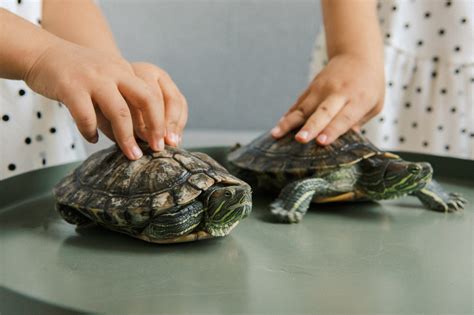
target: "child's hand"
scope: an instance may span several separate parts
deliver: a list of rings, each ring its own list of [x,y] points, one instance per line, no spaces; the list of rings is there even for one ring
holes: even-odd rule
[[[90,142],[98,141],[97,127],[103,130],[105,134],[114,139],[127,157],[133,160],[140,158],[142,153],[136,142],[134,135],[134,124],[138,134],[149,142],[151,148],[156,151],[164,149],[165,123],[165,108],[162,95],[177,95],[167,79],[163,85],[152,87],[136,75],[132,66],[125,60],[120,57],[103,53],[60,40],[55,42],[38,57],[24,77],[25,82],[35,91],[49,98],[60,101],[66,105],[71,113],[82,135]]]
[[[316,138],[319,143],[323,145],[330,144],[349,129],[365,123],[382,110],[384,94],[384,78],[383,65],[379,65],[356,55],[350,54],[343,54],[332,57],[328,64],[315,78],[297,101],[281,119],[278,124],[272,131],[272,135],[276,138],[280,138],[292,129],[303,125],[295,137],[298,142],[306,143]]]
[[[150,88],[154,92],[164,105],[165,125],[166,135],[165,139],[167,144],[175,146],[179,145],[181,141],[183,130],[187,121],[188,113],[188,109],[186,100],[168,74],[168,73],[152,64],[140,62],[131,64],[136,76],[140,78],[148,84]],[[137,112],[137,116],[136,133],[142,138],[147,133],[145,129],[146,125],[139,112]]]

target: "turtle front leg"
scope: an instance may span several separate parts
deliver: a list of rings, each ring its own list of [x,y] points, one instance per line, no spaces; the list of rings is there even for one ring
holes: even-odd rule
[[[308,179],[299,180],[289,184],[282,189],[278,198],[270,205],[273,216],[277,218],[279,221],[287,223],[296,223],[300,222],[307,211],[315,193],[318,192],[327,190],[329,186],[328,182],[321,178],[310,178]]]
[[[412,193],[412,195],[416,196],[427,208],[438,211],[452,212],[462,210],[467,202],[467,200],[457,193],[450,193],[445,191],[436,181],[433,180],[423,188],[419,190]]]
[[[191,202],[192,203],[170,209],[165,213],[155,216],[150,222],[147,227],[143,229],[142,233],[135,236],[146,241],[160,243],[166,243],[183,242],[206,238],[202,235],[208,236],[206,232],[200,231],[200,234],[196,234],[195,230],[201,222],[204,214],[204,207],[202,203],[198,201]]]

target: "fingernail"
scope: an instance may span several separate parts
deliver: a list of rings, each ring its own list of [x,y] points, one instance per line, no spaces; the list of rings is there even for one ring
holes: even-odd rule
[[[306,140],[308,137],[309,133],[306,131],[302,131],[298,132],[296,136],[299,138]]]
[[[132,149],[132,153],[135,158],[138,159],[142,157],[143,155],[142,151],[141,150],[138,146],[134,146]]]
[[[322,143],[320,144],[325,144],[326,142],[328,137],[326,137],[328,136],[324,134],[320,134],[317,138],[318,142]]]
[[[271,134],[275,136],[278,136],[276,135],[280,134],[281,130],[279,127],[275,127],[271,130]]]
[[[158,142],[158,150],[160,150],[160,151],[165,149],[164,139],[162,137]]]
[[[281,117],[279,120],[279,122],[282,122],[285,118],[286,117]]]
[[[179,141],[179,137],[176,135],[178,134],[172,133],[169,136],[170,140],[172,141],[175,146],[177,146]]]
[[[92,143],[97,143],[99,138],[99,133],[98,135],[97,129],[94,135],[94,136],[87,138],[86,137],[87,141],[88,141]]]

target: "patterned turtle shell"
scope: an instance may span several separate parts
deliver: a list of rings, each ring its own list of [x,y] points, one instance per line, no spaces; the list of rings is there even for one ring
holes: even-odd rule
[[[242,184],[239,179],[229,174],[226,169],[204,153],[184,151],[178,148],[169,147],[163,152],[146,152],[141,159],[131,162],[118,150],[114,147],[95,153],[90,157],[70,175],[65,177],[55,188],[54,192],[58,202],[79,209],[100,222],[118,227],[123,226],[140,226],[146,224],[149,219],[165,212],[175,206],[187,204],[216,183],[233,184]],[[149,151],[149,148],[141,148]]]
[[[351,130],[340,137],[330,145],[326,146],[320,146],[314,141],[304,144],[294,141],[295,131],[276,141],[268,132],[264,134],[247,145],[236,149],[228,155],[228,160],[237,167],[259,173],[285,173],[289,174],[298,173],[309,171],[315,173],[352,165],[363,159],[376,155],[386,155],[387,153],[381,151],[360,134]]]

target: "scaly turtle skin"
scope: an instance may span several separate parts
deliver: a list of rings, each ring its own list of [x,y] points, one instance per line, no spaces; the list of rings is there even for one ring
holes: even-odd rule
[[[58,211],[67,222],[81,226],[95,223],[112,230],[124,233],[146,241],[160,243],[183,242],[227,235],[251,210],[251,190],[248,184],[233,176],[224,168],[206,154],[168,147],[162,152],[152,152],[148,147],[141,145],[145,155],[137,161],[129,161],[115,145],[111,147],[93,154],[54,188]]]
[[[271,205],[273,215],[283,222],[300,222],[312,201],[318,203],[341,201],[370,200],[379,200],[395,198],[407,194],[416,196],[427,208],[440,211],[455,211],[463,208],[466,200],[458,194],[445,192],[432,178],[433,169],[429,163],[417,163],[405,161],[395,154],[381,151],[356,131],[349,131],[329,146],[320,146],[314,141],[304,144],[294,141],[295,131],[278,140],[273,139],[269,133],[264,134],[246,146],[239,146],[229,153],[228,158],[231,167],[237,176],[258,187],[280,192],[279,197]]]

